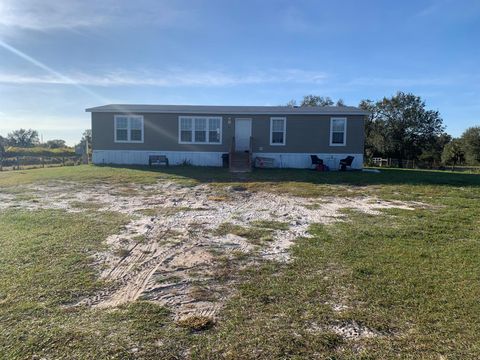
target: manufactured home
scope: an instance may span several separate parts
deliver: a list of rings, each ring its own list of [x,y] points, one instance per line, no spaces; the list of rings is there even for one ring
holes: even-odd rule
[[[338,106],[314,107],[260,106],[205,106],[183,105],[124,105],[119,104],[94,107],[85,110],[92,113],[92,132],[93,164],[138,164],[147,165],[153,156],[167,158],[170,164],[188,164],[202,166],[221,166],[228,162],[238,165],[243,163],[249,167],[257,163],[280,168],[308,168],[312,166],[312,155],[317,155],[330,169],[338,169],[340,160],[349,156],[354,158],[350,167],[360,169],[363,165],[364,135],[364,122],[367,112],[356,107]]]

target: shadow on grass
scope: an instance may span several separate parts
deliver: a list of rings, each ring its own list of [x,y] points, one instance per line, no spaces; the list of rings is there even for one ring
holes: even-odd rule
[[[298,182],[315,184],[364,186],[369,185],[431,185],[466,186],[480,187],[480,175],[468,173],[456,173],[449,171],[416,170],[404,169],[381,169],[379,173],[371,173],[359,171],[351,171],[341,172],[337,171],[327,172],[319,172],[306,169],[255,169],[250,173],[230,173],[228,169],[215,167],[175,166],[156,168],[151,168],[144,166],[116,166],[110,165],[110,167],[131,169],[145,171],[176,177],[190,179],[203,183],[214,182],[218,183],[241,182]]]

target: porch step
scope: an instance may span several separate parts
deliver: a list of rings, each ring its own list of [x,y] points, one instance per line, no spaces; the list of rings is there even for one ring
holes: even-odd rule
[[[251,167],[249,165],[249,158],[250,154],[249,153],[241,152],[236,152],[230,155],[230,171],[233,172],[249,172],[251,171]]]

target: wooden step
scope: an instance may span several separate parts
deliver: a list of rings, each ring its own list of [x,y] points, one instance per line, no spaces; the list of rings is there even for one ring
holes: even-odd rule
[[[230,154],[230,171],[233,172],[239,173],[244,172],[249,172],[251,171],[251,167],[249,166],[249,162],[250,154],[245,152],[236,152]]]

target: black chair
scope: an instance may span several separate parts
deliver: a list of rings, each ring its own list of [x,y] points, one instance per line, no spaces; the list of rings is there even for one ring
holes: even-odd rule
[[[310,155],[311,159],[311,165],[317,167],[319,165],[323,165],[323,160],[321,159],[316,155]]]
[[[352,156],[348,156],[345,158],[340,160],[340,170],[342,171],[346,171],[347,169],[347,167],[351,167],[352,163],[354,159],[354,157]]]

